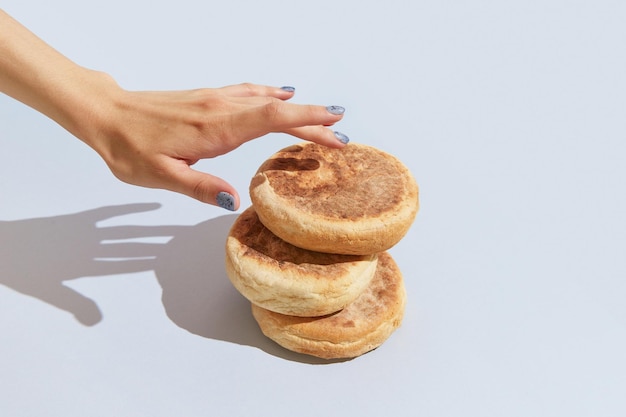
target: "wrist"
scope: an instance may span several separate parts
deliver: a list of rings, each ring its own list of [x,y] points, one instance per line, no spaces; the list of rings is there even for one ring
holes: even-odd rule
[[[53,108],[56,113],[48,115],[72,134],[101,154],[103,150],[99,140],[102,136],[103,132],[109,129],[113,111],[121,101],[124,91],[111,76],[103,72],[91,70],[79,66],[74,73],[70,74],[68,85],[54,98]]]

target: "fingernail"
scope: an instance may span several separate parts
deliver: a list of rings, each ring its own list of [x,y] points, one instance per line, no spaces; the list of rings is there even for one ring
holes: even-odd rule
[[[345,108],[341,106],[331,105],[332,106],[327,106],[326,108],[329,113],[336,115],[340,115],[344,114],[345,110]]]
[[[346,135],[340,132],[336,131],[334,131],[334,134],[335,136],[341,143],[346,144],[350,141],[349,137]]]
[[[289,86],[284,86],[282,87],[281,88],[281,89],[287,92],[295,92],[295,87]]]
[[[225,209],[230,211],[234,211],[234,206],[235,204],[234,197],[230,194],[226,192],[221,192],[217,194],[216,201],[218,206]]]

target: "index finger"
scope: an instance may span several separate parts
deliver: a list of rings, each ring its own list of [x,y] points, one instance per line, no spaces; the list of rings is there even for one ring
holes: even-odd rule
[[[259,137],[271,132],[283,132],[288,133],[294,129],[308,127],[318,127],[332,125],[341,120],[345,109],[340,106],[326,106],[294,104],[278,100],[267,99],[265,103],[250,107],[237,114],[234,118],[233,133],[243,142]],[[322,144],[335,146],[339,147],[343,145],[339,139],[326,135],[318,139]],[[318,128],[317,133],[322,133]]]

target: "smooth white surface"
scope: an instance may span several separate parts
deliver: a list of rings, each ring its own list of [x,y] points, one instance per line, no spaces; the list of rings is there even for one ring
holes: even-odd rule
[[[284,351],[260,335],[245,301],[233,290],[222,268],[223,243],[232,215],[171,193],[118,183],[95,153],[47,119],[6,97],[0,96],[0,282],[0,414],[4,416],[376,416],[623,416],[626,412],[626,220],[626,122],[626,3],[619,1],[317,1],[313,2],[255,1],[201,2],[188,1],[6,1],[1,6],[62,52],[83,65],[109,72],[128,89],[170,89],[220,86],[244,81],[297,87],[295,102],[344,105],[348,112],[337,128],[356,141],[376,146],[401,158],[420,182],[422,208],[410,233],[391,252],[405,276],[409,299],[404,324],[380,349],[351,361],[327,364]],[[225,178],[239,188],[246,208],[248,181],[262,160],[294,140],[273,134],[198,167]],[[110,257],[127,262],[102,262]]]

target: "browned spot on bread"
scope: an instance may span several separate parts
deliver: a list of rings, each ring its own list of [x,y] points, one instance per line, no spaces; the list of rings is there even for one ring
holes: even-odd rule
[[[377,217],[382,213],[394,210],[406,194],[407,172],[397,159],[372,147],[352,145],[337,150],[311,143],[306,145],[289,147],[277,153],[260,167],[255,178],[251,184],[251,189],[265,181],[257,178],[266,177],[270,182],[272,189],[280,196],[290,199],[298,209],[332,218],[356,220],[365,217]]]
[[[283,158],[273,158],[264,162],[259,169],[261,171],[272,171],[276,170],[281,171],[312,171],[318,169],[320,165],[319,161],[314,159]]]
[[[276,263],[281,267],[285,264],[294,264],[298,265],[307,264],[307,267],[313,269],[317,266],[324,266],[324,279],[332,279],[333,272],[343,268],[342,263],[358,261],[369,259],[369,256],[347,255],[330,254],[306,250],[294,246],[277,237],[262,224],[252,206],[242,213],[232,228],[230,235],[241,243],[245,248],[245,256],[260,258],[265,262]]]
[[[298,152],[302,151],[303,147],[300,145],[293,145],[283,149],[284,152]]]
[[[266,182],[267,180],[267,178],[265,176],[261,175],[255,175],[252,179],[250,185],[250,189],[252,189]]]

